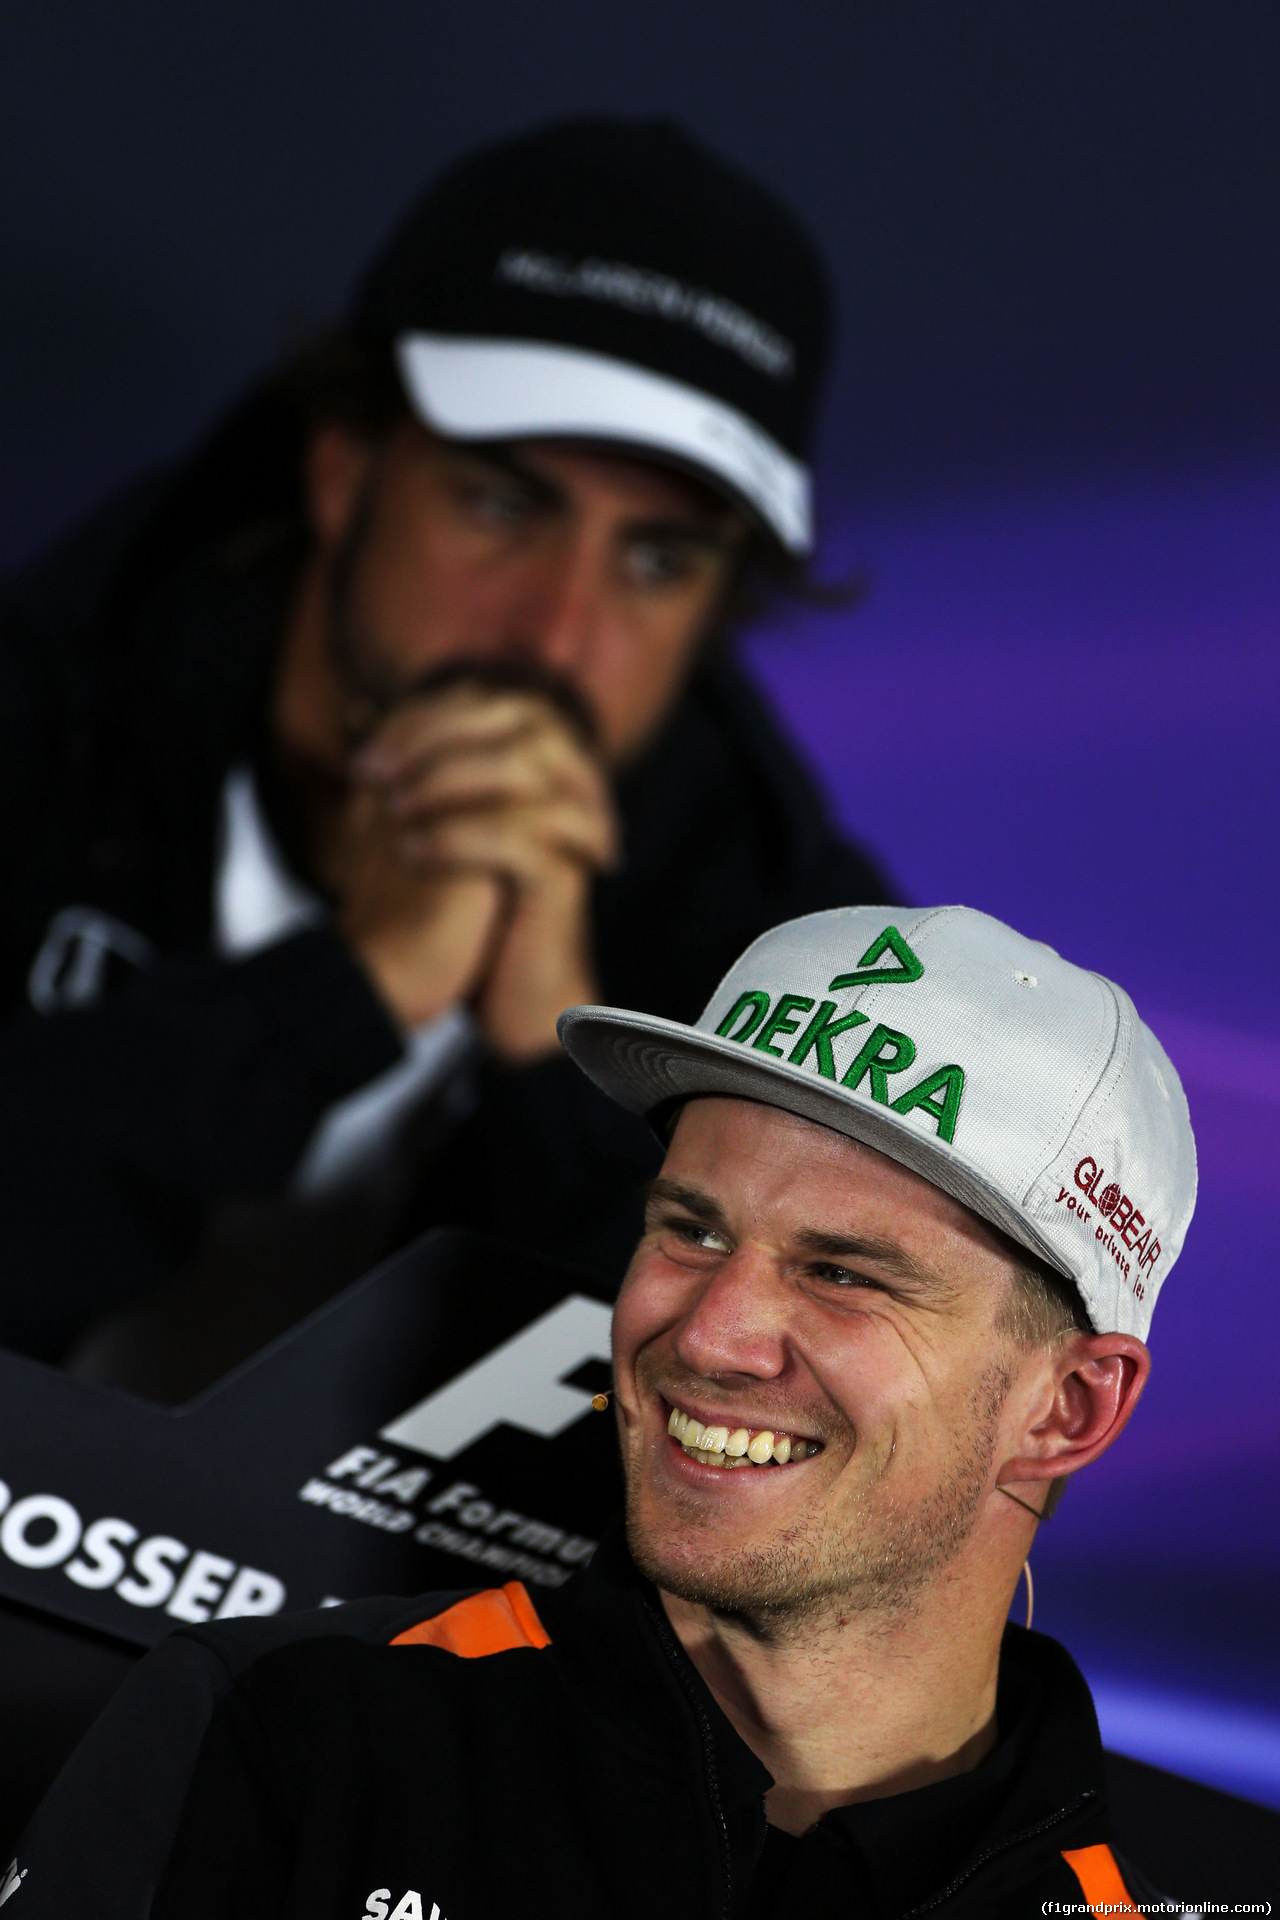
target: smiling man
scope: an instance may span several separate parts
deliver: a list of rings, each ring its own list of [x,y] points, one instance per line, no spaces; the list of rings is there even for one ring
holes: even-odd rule
[[[862,908],[813,915],[767,933],[729,971],[696,1026],[599,1007],[575,1008],[561,1023],[567,1050],[599,1085],[670,1138],[614,1318],[614,1368],[627,1523],[571,1586],[532,1601],[524,1588],[373,1604],[321,1623],[247,1624],[199,1630],[145,1664],[117,1726],[133,1747],[98,1742],[97,1775],[127,1782],[80,1836],[65,1792],[37,1823],[24,1892],[35,1912],[65,1911],[85,1889],[53,1864],[73,1838],[99,1863],[123,1831],[140,1836],[118,1879],[166,1859],[154,1919],[389,1920],[695,1913],[720,1917],[967,1915],[992,1920],[1079,1909],[1122,1911],[1149,1892],[1113,1852],[1098,1730],[1085,1681],[1060,1645],[1006,1622],[1024,1561],[1062,1483],[1103,1454],[1131,1417],[1150,1369],[1144,1334],[1194,1209],[1196,1152],[1175,1070],[1123,991],[980,913],[949,907],[900,915]],[[189,1791],[191,1735],[221,1694]]]
[[[0,1220],[9,1257],[0,1291],[0,1343],[176,1402],[427,1226],[473,1223],[617,1284],[636,1231],[635,1190],[652,1164],[652,1140],[577,1077],[559,1050],[555,1019],[569,1005],[600,999],[690,1019],[743,943],[785,915],[885,893],[875,869],[833,829],[811,780],[730,657],[727,636],[762,589],[800,575],[814,540],[808,448],[831,327],[825,271],[803,229],[768,193],[669,123],[589,119],[543,128],[464,159],[422,196],[364,276],[343,324],[258,387],[188,460],[130,490],[0,596],[5,691],[0,758]]]

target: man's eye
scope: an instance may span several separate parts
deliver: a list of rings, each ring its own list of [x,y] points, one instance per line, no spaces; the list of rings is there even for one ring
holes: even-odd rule
[[[476,517],[493,526],[508,527],[522,525],[533,515],[534,504],[528,495],[518,490],[489,486],[477,486],[466,489],[464,497],[466,505]]]
[[[847,1268],[829,1263],[819,1263],[811,1269],[813,1277],[828,1284],[847,1290],[862,1289],[877,1290],[877,1284],[862,1274]]]
[[[627,553],[628,572],[642,585],[664,585],[687,578],[693,570],[690,555],[684,546],[673,542],[657,541],[636,541],[631,544]]]
[[[670,1221],[665,1223],[666,1229],[688,1245],[704,1250],[725,1253],[731,1250],[726,1236],[716,1230],[695,1222]]]

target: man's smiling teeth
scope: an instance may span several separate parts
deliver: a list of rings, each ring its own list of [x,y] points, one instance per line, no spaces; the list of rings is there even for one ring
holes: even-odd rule
[[[687,1454],[703,1464],[723,1468],[788,1464],[799,1461],[820,1450],[818,1443],[771,1430],[755,1430],[742,1427],[731,1429],[727,1426],[704,1426],[695,1418],[673,1406],[668,1424],[668,1433],[678,1440]]]

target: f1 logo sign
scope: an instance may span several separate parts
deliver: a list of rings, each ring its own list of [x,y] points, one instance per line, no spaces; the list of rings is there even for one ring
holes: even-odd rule
[[[563,1376],[589,1360],[609,1360],[612,1310],[601,1302],[574,1293],[481,1360],[412,1407],[380,1431],[380,1438],[449,1461],[502,1422],[551,1439],[587,1412],[592,1395],[581,1389],[563,1384]]]

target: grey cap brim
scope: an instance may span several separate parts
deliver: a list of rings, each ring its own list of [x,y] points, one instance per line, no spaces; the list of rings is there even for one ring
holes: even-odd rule
[[[666,1019],[598,1005],[567,1009],[557,1024],[564,1049],[594,1084],[628,1111],[647,1117],[669,1102],[704,1095],[744,1099],[777,1107],[833,1130],[885,1154],[941,1190],[1074,1282],[1057,1249],[1035,1231],[1034,1224],[949,1144],[931,1139],[907,1118],[774,1056]]]

